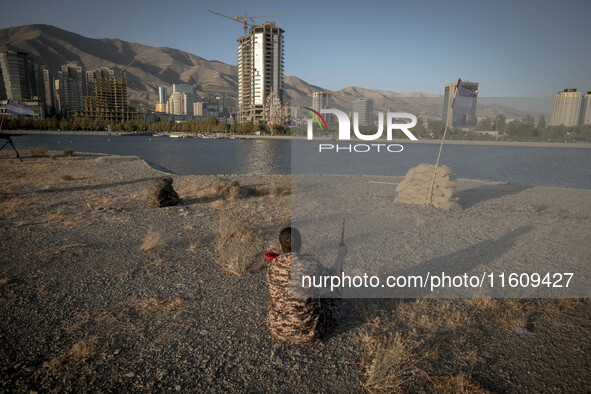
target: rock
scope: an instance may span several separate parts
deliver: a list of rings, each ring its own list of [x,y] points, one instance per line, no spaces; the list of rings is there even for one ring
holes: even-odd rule
[[[160,177],[154,182],[147,195],[147,203],[149,207],[160,207],[173,206],[177,205],[180,201],[180,197],[174,190],[172,186],[173,180],[171,177]]]

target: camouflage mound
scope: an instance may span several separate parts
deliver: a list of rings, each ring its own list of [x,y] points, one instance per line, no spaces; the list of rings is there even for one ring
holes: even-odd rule
[[[147,202],[148,206],[156,208],[161,207],[172,206],[177,205],[180,201],[180,197],[174,190],[172,186],[173,180],[171,177],[160,177],[159,179],[155,180],[147,195]]]
[[[395,200],[396,203],[428,205],[429,194],[435,166],[430,164],[421,164],[409,170],[406,175],[404,180],[397,186],[396,190],[398,194]],[[459,201],[456,178],[451,168],[444,166],[440,166],[437,170],[433,191],[432,205],[440,209],[457,212],[462,211]]]

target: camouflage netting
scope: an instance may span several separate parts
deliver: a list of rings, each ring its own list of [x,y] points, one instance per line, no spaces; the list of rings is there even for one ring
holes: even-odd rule
[[[162,177],[156,180],[155,180],[147,195],[147,203],[149,207],[160,207],[173,206],[178,204],[180,200],[179,196],[174,190],[172,186],[173,180],[171,177]]]
[[[396,187],[397,196],[395,200],[396,203],[428,205],[429,194],[435,166],[430,164],[420,164],[420,165],[408,171],[404,180]],[[458,212],[462,211],[457,190],[458,184],[452,169],[446,166],[440,166],[437,170],[433,191],[432,205],[440,209]]]

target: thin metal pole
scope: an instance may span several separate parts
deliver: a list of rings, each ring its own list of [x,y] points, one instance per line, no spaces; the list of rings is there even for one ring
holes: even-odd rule
[[[434,186],[434,182],[435,180],[441,153],[449,123],[450,123],[450,119],[453,118],[453,107],[449,106],[448,114],[445,127],[440,146],[439,151],[436,162],[435,169],[433,175],[429,193],[428,200],[428,204],[429,206],[432,202],[433,190]]]

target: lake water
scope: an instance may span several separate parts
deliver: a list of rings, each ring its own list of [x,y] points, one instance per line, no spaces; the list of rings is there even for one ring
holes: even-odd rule
[[[43,145],[50,149],[60,150],[71,148],[78,152],[88,152],[139,156],[155,167],[177,174],[279,174],[302,173],[312,174],[331,173],[403,176],[410,168],[422,163],[435,163],[439,146],[427,144],[402,144],[404,149],[401,153],[376,152],[362,153],[326,152],[318,153],[318,142],[265,139],[232,140],[180,139],[164,137],[130,136],[32,135],[13,137],[16,148],[24,150],[30,146]],[[444,145],[440,163],[450,166],[458,177],[525,184],[591,189],[591,149],[452,145]]]

